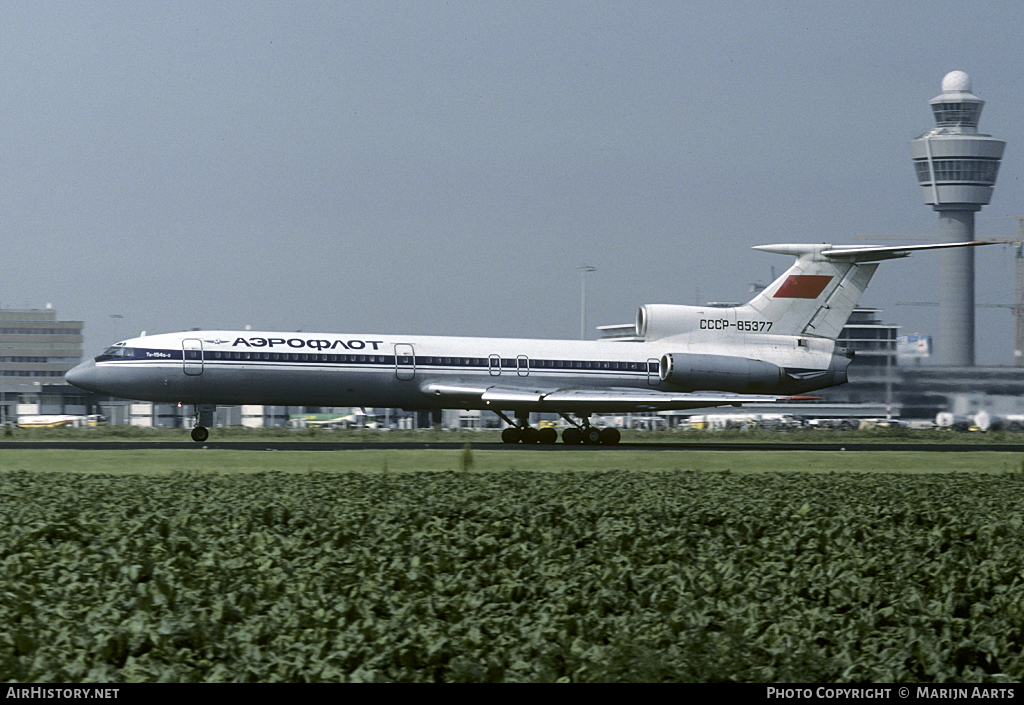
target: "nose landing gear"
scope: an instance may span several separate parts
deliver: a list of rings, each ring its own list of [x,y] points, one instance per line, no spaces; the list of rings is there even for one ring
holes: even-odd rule
[[[206,404],[195,404],[195,424],[190,434],[193,441],[200,443],[205,442],[209,436],[209,432],[208,427],[213,425],[216,405]]]

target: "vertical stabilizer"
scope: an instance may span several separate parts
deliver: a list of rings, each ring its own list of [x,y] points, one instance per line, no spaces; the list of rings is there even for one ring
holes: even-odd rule
[[[746,305],[774,324],[771,329],[772,334],[813,336],[836,339],[866,288],[878,263],[860,263],[850,260],[833,260],[823,253],[832,247],[828,245],[780,245],[755,248],[782,254],[793,254],[797,256],[796,263]]]

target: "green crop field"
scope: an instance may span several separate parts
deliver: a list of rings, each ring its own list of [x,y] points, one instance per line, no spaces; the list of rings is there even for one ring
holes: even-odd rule
[[[1024,676],[1024,475],[1019,454],[984,453],[348,451],[318,452],[1,450],[0,460],[0,681],[710,681],[890,682],[1020,681]]]

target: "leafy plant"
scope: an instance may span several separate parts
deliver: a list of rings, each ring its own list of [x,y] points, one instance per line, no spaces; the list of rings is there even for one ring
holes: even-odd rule
[[[0,472],[0,513],[4,518],[0,560],[0,680],[23,681],[707,681],[892,682],[1019,681],[1024,675],[1024,508],[1015,472],[989,475],[773,474],[620,471],[482,472],[405,472],[328,472],[223,474],[188,472],[160,475]]]

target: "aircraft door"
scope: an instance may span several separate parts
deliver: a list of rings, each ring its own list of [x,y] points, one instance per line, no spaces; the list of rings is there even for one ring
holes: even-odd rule
[[[495,354],[491,354],[488,359],[488,364],[489,374],[492,376],[500,376],[501,372],[501,359],[499,355]]]
[[[659,366],[659,359],[650,358],[647,362],[648,382],[649,386],[655,386],[660,383]]]
[[[517,372],[518,376],[524,377],[529,375],[529,360],[527,356],[523,355],[517,355]]]
[[[183,355],[183,370],[185,375],[196,376],[203,374],[204,359],[202,341],[198,339],[186,339],[182,339]]]
[[[412,380],[415,376],[415,360],[414,349],[411,344],[395,344],[396,375],[398,380]]]

